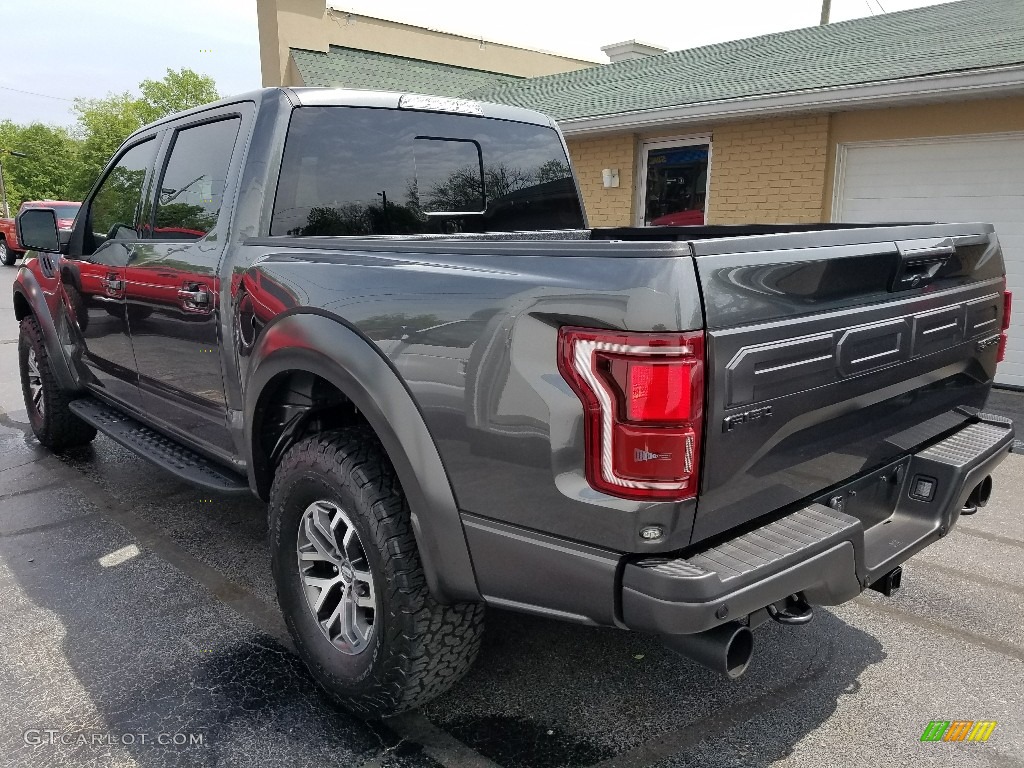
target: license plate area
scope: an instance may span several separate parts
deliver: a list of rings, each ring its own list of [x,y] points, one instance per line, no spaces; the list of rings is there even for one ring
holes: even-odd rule
[[[865,530],[884,523],[894,515],[905,482],[911,457],[907,456],[814,499],[815,502],[830,507],[860,520]]]

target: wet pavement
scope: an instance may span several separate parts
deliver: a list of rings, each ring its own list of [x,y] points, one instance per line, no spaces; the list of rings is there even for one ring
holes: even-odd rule
[[[16,370],[16,334],[8,283],[15,270],[3,269],[0,296],[0,766],[214,766],[506,766],[769,766],[917,765],[1024,766],[1024,501],[1024,456],[1011,455],[996,472],[993,503],[906,565],[903,589],[892,599],[870,592],[840,608],[816,609],[813,623],[792,629],[769,623],[756,631],[756,654],[748,674],[733,683],[667,651],[656,639],[623,631],[583,627],[490,610],[482,653],[469,677],[421,711],[372,725],[351,717],[326,700],[295,656],[274,600],[266,542],[266,508],[255,498],[212,495],[180,483],[101,436],[89,447],[57,456],[39,448],[28,430]],[[921,732],[934,719],[999,721],[984,744],[920,743]]]

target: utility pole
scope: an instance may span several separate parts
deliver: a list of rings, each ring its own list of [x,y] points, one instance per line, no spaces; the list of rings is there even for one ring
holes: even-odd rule
[[[0,195],[2,198],[3,214],[4,218],[9,218],[10,214],[6,189],[3,173],[2,163],[2,159],[0,159]],[[17,157],[29,157],[25,153],[4,149],[0,149],[0,158],[5,154]]]
[[[823,26],[828,24],[829,22],[831,6],[831,0],[822,0],[822,5],[820,23]]]
[[[5,218],[9,218],[9,208],[2,166],[2,160],[0,160],[0,194],[2,194],[3,216]]]

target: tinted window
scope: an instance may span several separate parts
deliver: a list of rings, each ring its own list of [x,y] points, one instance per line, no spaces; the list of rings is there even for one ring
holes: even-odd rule
[[[485,209],[484,170],[481,147],[477,142],[461,140],[417,136],[413,143],[414,178],[417,202],[424,213],[469,212],[483,213]],[[425,190],[427,194],[420,195],[419,190]]]
[[[31,208],[52,208],[55,212],[56,217],[60,220],[67,219],[73,220],[76,216],[81,204],[63,205],[52,204],[47,201],[41,201],[31,203],[25,202],[21,204],[19,212]]]
[[[153,161],[156,142],[148,140],[129,149],[105,178],[96,193],[90,206],[87,239],[92,236],[87,252],[93,251],[108,239],[131,240],[139,239],[137,215],[146,173]]]
[[[239,117],[200,125],[178,131],[162,179],[157,200],[153,235],[154,239],[192,240],[201,238],[210,232],[216,224],[223,199],[229,163],[240,123]]]
[[[708,175],[709,146],[704,144],[650,149],[647,156],[647,173],[645,193],[645,225],[689,225],[705,223],[706,192]]]
[[[540,126],[460,115],[345,107],[305,107],[294,111],[287,140],[271,226],[272,235],[365,235],[511,231],[582,227],[582,215],[565,153],[555,130]]]

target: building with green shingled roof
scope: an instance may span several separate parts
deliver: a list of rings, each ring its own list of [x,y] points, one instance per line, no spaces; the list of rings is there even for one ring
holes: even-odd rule
[[[499,84],[515,82],[524,78],[505,74],[331,45],[326,53],[291,48],[291,57],[304,85],[317,86],[340,86],[392,91],[410,91],[445,96],[464,96]]]
[[[282,77],[269,77],[264,66],[265,84],[314,85],[412,91],[501,102],[543,111],[557,119],[566,139],[591,226],[709,223],[720,224],[838,221],[983,220],[995,223],[1003,247],[1010,287],[1024,297],[1024,0],[963,0],[669,53],[631,41],[604,48],[633,56],[603,65],[324,9],[324,0],[261,0],[261,49],[279,51]],[[1024,387],[1024,331],[1011,335],[1011,347],[999,378]],[[299,4],[307,8],[306,27],[283,9]],[[277,6],[277,37],[270,34],[268,6]],[[314,29],[327,30],[319,39],[295,33]]]

